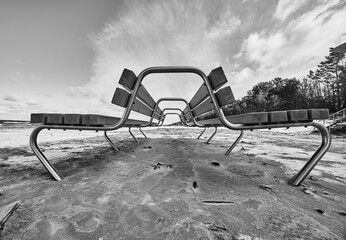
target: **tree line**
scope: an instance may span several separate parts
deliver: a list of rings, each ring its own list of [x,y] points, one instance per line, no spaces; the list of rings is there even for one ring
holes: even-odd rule
[[[328,56],[326,56],[324,61],[320,62],[315,71],[310,70],[307,76],[301,79],[293,78],[282,78],[278,77],[266,82],[260,82],[247,92],[247,95],[240,100],[238,100],[227,106],[223,109],[226,115],[232,114],[238,114],[251,112],[274,111],[296,109],[321,108],[328,108],[331,113],[338,111],[342,109],[346,108],[346,61],[345,54],[337,53],[330,51]]]

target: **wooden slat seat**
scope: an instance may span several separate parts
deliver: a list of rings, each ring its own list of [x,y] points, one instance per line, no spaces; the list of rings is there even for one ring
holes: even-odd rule
[[[102,115],[94,114],[71,114],[43,113],[38,114],[31,114],[31,123],[38,123],[56,125],[62,125],[85,126],[96,126],[113,125],[120,121],[120,117],[114,117]],[[136,120],[132,119],[128,119],[125,123],[125,127],[134,126],[138,127],[147,125],[147,121]]]
[[[236,115],[226,116],[226,119],[230,122],[236,124],[254,125],[263,124],[289,123],[294,122],[310,122],[314,120],[321,120],[328,119],[329,115],[328,109],[310,109],[308,110],[293,110],[283,111],[263,112],[259,112],[242,114]],[[222,125],[218,118],[216,118],[214,114],[212,118],[207,118],[197,122],[204,125]]]

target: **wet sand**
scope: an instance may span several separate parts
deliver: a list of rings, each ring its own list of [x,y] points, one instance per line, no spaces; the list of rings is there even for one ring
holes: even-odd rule
[[[95,239],[99,240],[114,239],[346,239],[346,138],[342,136],[333,136],[331,148],[300,187],[288,186],[288,181],[308,160],[320,143],[319,134],[310,134],[312,129],[300,129],[245,132],[243,139],[228,157],[223,154],[237,137],[237,133],[221,128],[210,144],[203,144],[214,129],[207,130],[200,140],[195,139],[202,130],[195,128],[153,128],[143,129],[149,139],[144,138],[138,130],[133,130],[141,143],[135,143],[126,130],[109,134],[121,151],[116,151],[111,148],[100,133],[82,132],[45,131],[40,135],[39,144],[64,179],[58,182],[53,181],[31,151],[27,143],[31,127],[2,129],[0,145],[0,214],[8,213],[10,209],[14,209],[2,224],[1,239]]]

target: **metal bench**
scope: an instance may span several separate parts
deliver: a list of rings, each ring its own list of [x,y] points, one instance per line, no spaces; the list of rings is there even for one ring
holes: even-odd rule
[[[207,141],[208,144],[215,135],[218,127],[223,126],[232,130],[240,130],[240,135],[226,152],[225,155],[229,155],[230,153],[243,136],[243,131],[248,130],[263,129],[299,127],[304,126],[304,127],[311,126],[315,127],[321,134],[322,142],[320,146],[316,151],[311,158],[299,172],[290,181],[291,185],[297,186],[302,183],[307,176],[325,154],[329,148],[331,143],[331,138],[328,129],[321,124],[314,122],[314,120],[328,119],[329,115],[328,109],[304,109],[283,111],[263,112],[255,112],[251,113],[227,116],[227,110],[223,111],[222,107],[234,101],[234,96],[229,86],[218,91],[217,88],[228,82],[222,68],[212,70],[215,72],[209,76],[217,75],[219,80],[220,85],[214,86],[211,84],[202,85],[191,100],[181,116],[184,125],[191,126],[203,127],[204,129],[198,137],[199,139],[207,127],[213,127],[216,129]],[[214,90],[215,94],[211,94]]]
[[[157,126],[160,122],[163,116],[160,108],[154,108],[156,103],[142,84],[136,84],[137,78],[133,72],[125,68],[119,81],[119,82],[126,90],[119,88],[116,89],[112,99],[112,103],[125,108],[122,118],[95,114],[70,114],[48,113],[35,113],[31,114],[31,123],[42,123],[38,127],[34,129],[30,136],[30,147],[43,165],[55,180],[61,180],[61,178],[54,167],[44,155],[38,146],[37,141],[38,134],[44,129],[52,129],[90,131],[103,131],[107,141],[115,150],[119,150],[110,139],[107,134],[108,131],[113,131],[123,127],[128,127],[130,134],[136,142],[139,142],[131,131],[131,127],[137,127],[146,139],[146,136],[141,129],[142,127]],[[151,118],[147,121],[137,120],[128,118],[132,110]]]
[[[330,134],[326,127],[313,121],[315,119],[324,119],[329,110],[297,110],[273,112],[253,113],[230,116],[226,116],[222,108],[234,100],[234,96],[230,87],[220,88],[228,81],[221,67],[215,69],[207,76],[201,70],[191,67],[152,67],[144,70],[137,77],[132,71],[125,69],[121,77],[119,82],[126,90],[117,87],[111,103],[124,107],[124,112],[121,118],[115,118],[107,116],[97,115],[83,115],[77,114],[73,115],[67,114],[59,115],[49,114],[45,116],[39,115],[36,116],[38,120],[32,114],[32,120],[43,124],[34,129],[30,137],[30,146],[43,165],[56,181],[61,179],[54,168],[39,149],[37,145],[37,136],[42,129],[87,130],[100,131],[104,131],[107,137],[106,131],[112,131],[124,127],[143,127],[155,125],[161,125],[164,119],[164,113],[159,107],[160,102],[165,101],[182,101],[186,103],[186,107],[181,114],[181,119],[184,125],[188,126],[209,127],[214,127],[223,126],[229,129],[241,131],[241,134],[228,151],[239,142],[244,130],[269,129],[274,128],[308,126],[312,126],[320,131],[322,139],[321,145],[316,151],[311,158],[299,172],[291,181],[291,184],[295,186],[300,184],[307,176],[330,147],[331,141]],[[155,102],[142,84],[143,79],[149,75],[159,73],[192,73],[197,75],[202,78],[203,83],[189,103],[181,98],[162,98]],[[146,122],[128,119],[129,115],[132,110],[150,117],[150,119]],[[115,147],[108,137],[107,140]],[[130,130],[131,135],[135,138]],[[158,121],[154,123],[154,119]]]

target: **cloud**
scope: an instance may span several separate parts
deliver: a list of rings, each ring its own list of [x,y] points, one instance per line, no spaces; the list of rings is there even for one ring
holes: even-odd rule
[[[143,69],[153,66],[169,66],[180,65],[195,66],[202,69],[207,73],[219,65],[225,53],[220,51],[221,41],[225,41],[231,36],[237,32],[241,25],[240,19],[233,13],[227,0],[216,4],[209,1],[183,1],[174,0],[170,1],[126,1],[128,11],[106,23],[102,31],[98,33],[90,34],[90,45],[94,50],[96,55],[93,67],[93,76],[88,84],[71,90],[71,95],[94,96],[107,96],[110,100],[124,67],[131,69],[138,75]],[[190,93],[193,86],[195,91],[202,82],[200,78],[190,75],[157,75],[146,78],[144,84],[155,99],[165,96],[171,96],[177,94],[184,96]],[[179,92],[176,90],[179,83]]]
[[[16,95],[8,95],[3,98],[4,101],[16,102],[19,102],[20,100],[20,98]]]
[[[278,3],[276,10],[273,16],[282,21],[286,20],[287,18],[288,17],[295,12],[300,8],[305,5],[308,1],[304,0],[280,0]]]
[[[277,76],[284,77],[295,77],[300,78],[307,74],[310,69],[315,69],[320,61],[324,60],[324,56],[328,55],[329,47],[332,47],[344,41],[346,34],[346,10],[345,5],[339,5],[339,1],[329,1],[319,5],[313,9],[290,21],[285,27],[274,30],[269,29],[259,32],[252,33],[243,43],[241,53],[234,57],[237,61],[243,61],[243,65],[251,66],[254,72],[255,80],[252,84],[262,81],[268,81]],[[236,78],[241,78],[244,73],[240,70],[232,74]]]

